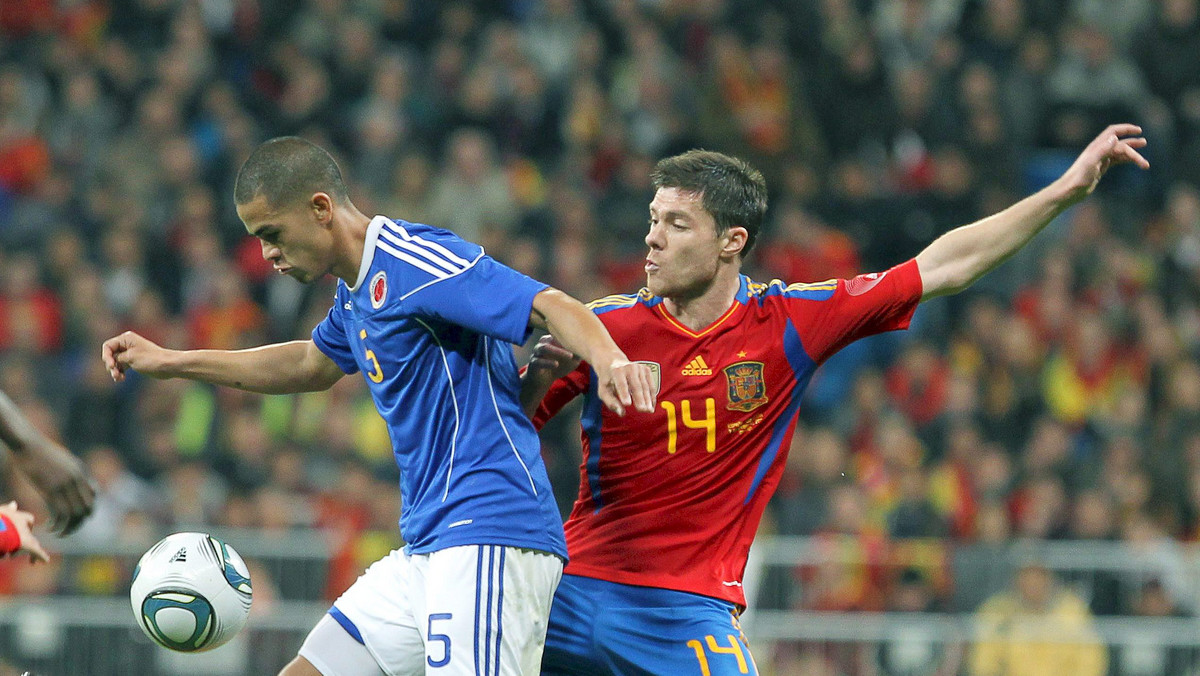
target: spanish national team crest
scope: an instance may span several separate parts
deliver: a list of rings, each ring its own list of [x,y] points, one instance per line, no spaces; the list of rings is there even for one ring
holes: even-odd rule
[[[369,288],[372,307],[378,310],[383,304],[386,299],[387,291],[387,282],[385,272],[379,271],[372,279]]]
[[[651,371],[653,392],[654,396],[657,398],[661,388],[661,368],[659,364],[655,362],[642,360],[634,363],[643,364],[649,367]]]
[[[743,361],[728,366],[723,369],[727,379],[728,391],[728,409],[737,411],[748,412],[768,402],[765,390],[765,384],[763,373],[763,362]]]

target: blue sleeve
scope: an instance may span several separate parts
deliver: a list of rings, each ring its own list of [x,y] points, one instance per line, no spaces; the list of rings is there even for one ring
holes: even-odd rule
[[[483,254],[471,265],[457,274],[426,285],[411,294],[406,300],[406,310],[415,314],[437,318],[513,344],[524,344],[531,332],[529,321],[534,297],[548,286],[506,266]]]
[[[333,305],[324,320],[315,327],[312,332],[312,339],[316,346],[327,356],[346,374],[353,374],[359,371],[358,367],[346,337],[341,309],[342,299],[337,294]]]

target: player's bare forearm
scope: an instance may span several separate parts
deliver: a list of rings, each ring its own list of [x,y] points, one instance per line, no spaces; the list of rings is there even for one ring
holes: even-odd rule
[[[649,369],[645,365],[632,363],[617,345],[599,319],[579,301],[559,290],[548,287],[534,297],[530,321],[535,326],[547,330],[565,349],[587,361],[597,373],[600,396],[607,406],[620,415],[624,415],[625,407],[632,406],[643,412],[653,411],[655,404]]]
[[[548,331],[563,347],[591,363],[608,363],[618,358],[624,359],[625,355],[615,343],[600,320],[580,302],[560,290],[547,288],[535,296],[530,320],[534,326]]]
[[[0,392],[0,441],[15,453],[20,454],[32,443],[36,441],[41,435],[21,412],[13,401],[5,393]]]
[[[922,281],[924,299],[961,291],[1014,254],[1066,209],[1089,195],[1107,170],[1114,165],[1129,162],[1146,169],[1149,163],[1135,150],[1145,146],[1146,139],[1128,136],[1142,133],[1136,125],[1112,125],[1089,144],[1066,172],[1047,187],[1000,212],[972,224],[960,227],[939,237],[916,257]]]
[[[923,299],[959,292],[1012,256],[1071,204],[1065,198],[1065,192],[1055,183],[1000,212],[976,222],[947,232],[932,243],[916,257],[923,285]]]
[[[65,535],[75,530],[92,511],[95,493],[82,462],[59,443],[37,430],[6,395],[0,394],[0,455],[6,445],[12,452],[15,466],[30,482],[42,497],[50,511],[52,518],[50,526],[53,531]]]
[[[320,351],[311,340],[281,343],[243,350],[200,350],[180,351],[166,349],[133,332],[126,332],[106,341],[102,347],[102,358],[113,379],[119,382],[124,380],[126,370],[131,369],[155,378],[185,378],[265,394],[283,394],[327,389],[343,375],[335,363]]]
[[[334,362],[319,351],[312,340],[282,343],[236,351],[196,350],[175,353],[175,370],[179,377],[265,394],[283,394],[325,390],[344,375]]]

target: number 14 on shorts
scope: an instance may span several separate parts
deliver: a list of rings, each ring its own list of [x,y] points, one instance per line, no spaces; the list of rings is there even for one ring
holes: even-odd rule
[[[739,674],[750,674],[748,661],[740,643],[732,634],[727,634],[728,646],[720,645],[712,634],[705,636],[703,641],[695,639],[687,641],[687,646],[693,649],[699,664],[702,676],[712,676],[712,671],[710,667],[708,653],[716,655],[732,655],[736,658]]]

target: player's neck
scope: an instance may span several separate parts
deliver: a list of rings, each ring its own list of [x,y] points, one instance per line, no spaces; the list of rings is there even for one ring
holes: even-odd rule
[[[352,285],[357,281],[364,251],[366,235],[371,219],[360,211],[351,203],[347,202],[347,205],[340,210],[334,229],[336,253],[335,262],[330,272],[341,279],[348,285]]]
[[[701,331],[712,324],[729,310],[736,297],[740,284],[740,272],[737,266],[723,266],[714,278],[712,283],[695,296],[683,297],[684,296],[664,297],[663,302],[666,309],[674,319],[693,331]]]

